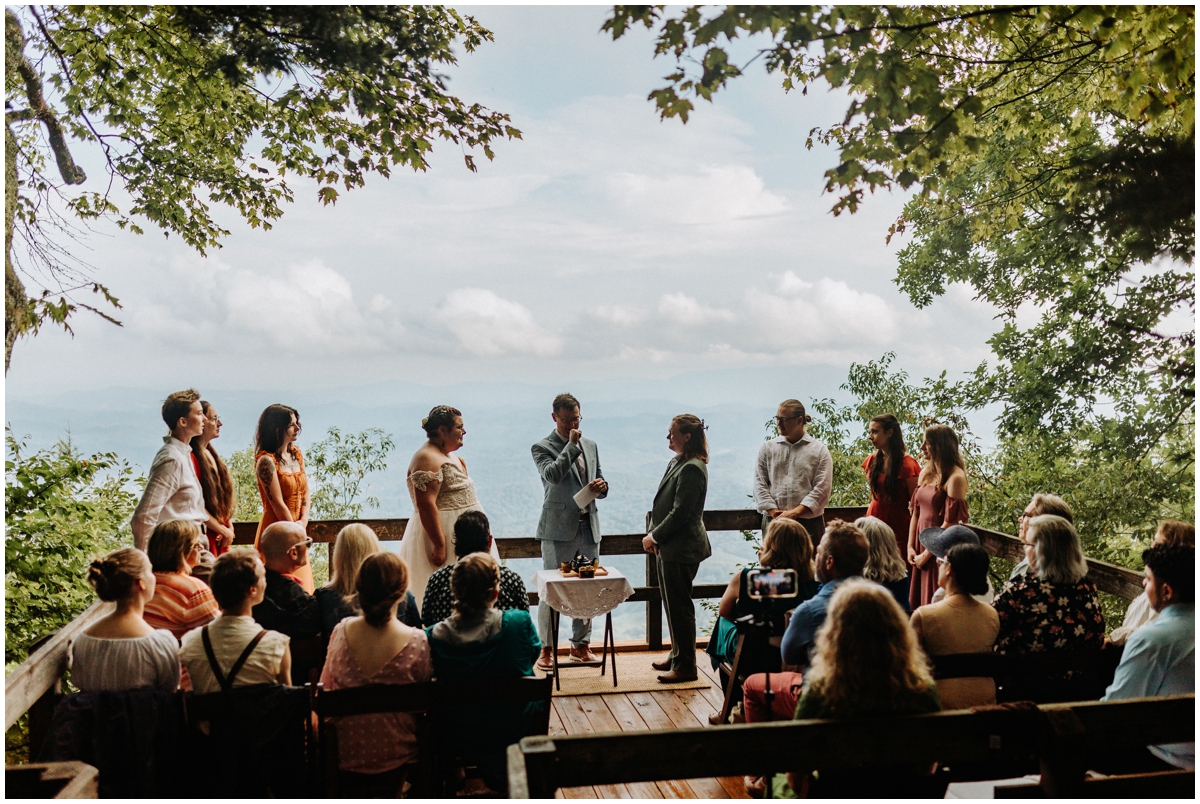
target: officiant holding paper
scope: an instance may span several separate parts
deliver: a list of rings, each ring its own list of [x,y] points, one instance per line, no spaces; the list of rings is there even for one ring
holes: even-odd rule
[[[570,394],[561,394],[553,400],[552,414],[556,429],[532,447],[532,454],[544,487],[544,501],[537,532],[545,569],[553,569],[581,554],[588,558],[597,558],[601,536],[596,501],[607,496],[608,486],[602,475],[595,442],[582,436],[579,400]],[[577,662],[598,661],[597,657],[590,651],[591,619],[572,619],[570,660]],[[553,612],[548,605],[539,605],[538,626],[543,648],[537,666],[550,671],[552,664],[551,623]]]

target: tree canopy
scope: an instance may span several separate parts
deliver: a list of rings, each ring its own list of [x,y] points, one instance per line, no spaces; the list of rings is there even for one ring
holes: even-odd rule
[[[93,281],[71,246],[72,224],[110,216],[121,228],[140,233],[147,223],[205,253],[229,233],[217,221],[214,205],[230,208],[253,227],[269,228],[293,197],[289,176],[315,181],[320,201],[333,204],[340,192],[362,186],[370,172],[386,177],[398,165],[424,171],[436,139],[458,145],[468,168],[474,170],[474,150],[492,159],[494,139],[519,137],[508,116],[452,96],[436,67],[456,63],[456,48],[470,53],[492,36],[470,16],[437,6],[31,6],[6,15],[6,371],[14,340],[49,321],[64,325],[77,306],[104,312],[71,294],[87,288],[118,305],[102,284]],[[107,175],[90,181],[72,156],[73,142],[100,148]],[[42,292],[30,299],[21,280],[41,280]],[[14,238],[23,248],[14,256]],[[52,159],[57,177],[46,169]]]

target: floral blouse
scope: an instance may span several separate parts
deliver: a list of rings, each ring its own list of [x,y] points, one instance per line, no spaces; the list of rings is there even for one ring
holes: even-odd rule
[[[994,649],[996,653],[1017,655],[1063,649],[1098,648],[1103,645],[1105,624],[1095,585],[1085,578],[1074,584],[1048,582],[1026,575],[1010,581],[992,602],[1000,619],[1000,628]]]

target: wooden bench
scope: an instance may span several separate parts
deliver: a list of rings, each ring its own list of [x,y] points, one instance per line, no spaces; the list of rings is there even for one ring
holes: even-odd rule
[[[1091,789],[1085,779],[1089,747],[1109,749],[1194,740],[1194,694],[1169,698],[1040,705],[1025,711],[1000,707],[979,712],[961,711],[866,721],[810,720],[648,732],[525,738],[508,752],[510,798],[550,798],[561,787],[712,777],[759,775],[805,768],[831,772],[918,767],[935,763],[950,769],[942,778],[951,781],[955,764],[999,761],[1006,765],[1033,756],[1041,773],[1040,792],[1053,797],[1078,797]],[[1144,783],[1148,789],[1162,782],[1145,773],[1134,782],[1105,782],[1128,790]]]
[[[69,761],[65,762],[35,763],[17,766],[6,766],[5,795],[8,799],[98,798],[98,772],[96,768],[83,762]]]
[[[974,677],[989,677],[996,681],[998,702],[1030,700],[1040,703],[1071,701],[1099,700],[1112,681],[1124,650],[1120,646],[1108,645],[1101,649],[1062,650],[1023,655],[979,654],[958,654],[930,657],[934,679]],[[1068,672],[1076,674],[1071,680],[1057,678]]]

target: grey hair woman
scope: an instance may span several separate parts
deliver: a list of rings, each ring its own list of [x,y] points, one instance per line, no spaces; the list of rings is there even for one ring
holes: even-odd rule
[[[1031,573],[1045,581],[1060,583],[1075,583],[1087,576],[1088,568],[1074,525],[1065,518],[1054,515],[1041,515],[1031,519],[1027,529],[1025,548]]]

